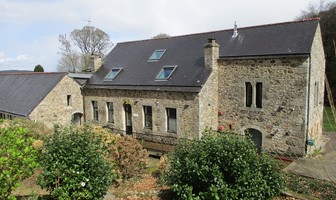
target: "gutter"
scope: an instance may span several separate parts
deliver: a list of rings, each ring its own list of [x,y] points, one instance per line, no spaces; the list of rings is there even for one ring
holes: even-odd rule
[[[309,119],[310,113],[310,98],[311,82],[311,55],[309,55],[309,71],[308,76],[309,74],[308,81],[308,93],[307,110],[307,115],[306,113],[307,119],[307,124],[306,122],[307,126],[306,134],[305,149],[305,154],[307,154],[308,146],[309,135],[309,131],[310,117]]]

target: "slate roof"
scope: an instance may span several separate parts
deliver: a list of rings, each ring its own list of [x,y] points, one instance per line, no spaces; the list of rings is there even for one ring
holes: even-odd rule
[[[30,73],[27,72],[23,73],[0,73],[0,111],[26,117],[49,93],[62,79],[68,73]]]
[[[307,55],[310,53],[313,40],[318,24],[318,19],[310,19],[312,20],[290,22],[257,26],[241,28],[238,28],[238,37],[232,38],[233,29],[180,36],[167,38],[118,43],[112,51],[108,54],[103,65],[90,79],[87,83],[84,88],[136,89],[186,91],[199,91],[206,81],[210,73],[204,66],[204,46],[208,38],[215,38],[220,47],[220,58],[226,58],[239,57],[262,56]],[[162,67],[168,65],[177,65],[176,69],[168,81],[159,81],[155,79]],[[158,62],[147,62],[154,51],[159,49],[166,49],[165,53]],[[122,71],[111,81],[104,81],[104,77],[109,73],[112,68],[118,68],[122,66]]]

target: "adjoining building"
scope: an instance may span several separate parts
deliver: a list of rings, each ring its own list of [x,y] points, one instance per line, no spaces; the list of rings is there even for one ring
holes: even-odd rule
[[[29,119],[35,121],[44,122],[47,126],[51,127],[55,124],[65,125],[74,124],[81,124],[84,122],[83,117],[83,98],[81,92],[80,85],[72,78],[68,77],[67,73],[45,73],[29,72],[19,73],[14,72],[12,73],[0,73],[0,118],[6,118],[11,119],[16,117]]]

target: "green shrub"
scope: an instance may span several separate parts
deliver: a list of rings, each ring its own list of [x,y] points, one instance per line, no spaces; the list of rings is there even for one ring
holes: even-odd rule
[[[15,199],[15,197],[11,196],[11,192],[18,187],[20,182],[26,178],[33,174],[34,170],[38,165],[37,159],[38,151],[32,147],[34,139],[26,134],[26,130],[22,128],[16,127],[7,127],[5,128],[0,128],[0,199]]]
[[[166,182],[176,194],[179,199],[271,199],[275,196],[278,195],[284,184],[284,180],[274,160],[264,155],[258,155],[252,141],[248,138],[233,134],[217,133],[213,132],[203,136],[201,140],[181,140],[177,145],[174,152],[169,156],[168,167],[167,171],[163,174],[163,178]]]
[[[55,128],[55,132],[47,142],[46,140],[41,159],[41,163],[43,170],[41,174],[38,178],[37,182],[41,187],[50,191],[52,196],[58,199],[101,199],[106,194],[108,187],[115,178],[115,173],[112,165],[104,158],[107,154],[107,148],[102,138],[94,134],[91,129],[87,128],[82,129],[64,128],[63,129]]]

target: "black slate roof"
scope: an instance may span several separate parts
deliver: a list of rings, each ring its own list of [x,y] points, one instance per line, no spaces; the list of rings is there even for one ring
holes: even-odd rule
[[[0,111],[26,117],[46,96],[61,80],[68,73],[30,73],[27,72],[23,73],[0,73]]]
[[[310,53],[313,40],[318,24],[318,19],[311,19],[311,20],[282,23],[242,28],[238,28],[238,36],[233,39],[233,29],[188,35],[165,38],[119,43],[115,47],[107,56],[103,65],[91,78],[84,88],[100,88],[123,89],[138,88],[152,90],[195,91],[199,91],[211,72],[204,67],[204,46],[208,38],[215,38],[220,47],[220,58],[237,57],[264,56],[307,55]],[[159,81],[155,79],[162,67],[168,65],[177,65],[176,69],[168,81]],[[159,49],[166,49],[165,53],[158,62],[147,62],[154,51]],[[118,68],[122,68],[121,72],[110,82],[103,79],[109,73],[112,68]]]

